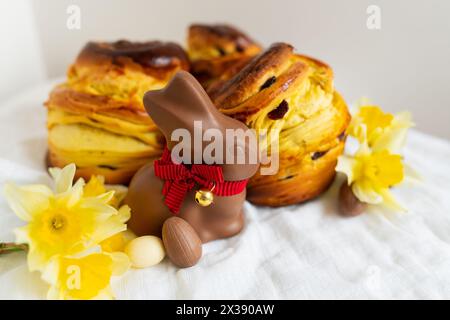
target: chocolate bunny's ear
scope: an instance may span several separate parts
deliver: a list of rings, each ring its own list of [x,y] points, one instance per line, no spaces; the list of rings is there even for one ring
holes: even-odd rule
[[[201,118],[201,114],[210,115],[212,111],[213,113],[218,111],[217,110],[205,91],[197,80],[189,73],[185,71],[179,71],[176,74],[164,89],[147,92],[144,97],[144,107],[153,119],[155,116],[155,112],[167,112],[178,117],[185,117],[192,118],[194,114],[196,118]]]

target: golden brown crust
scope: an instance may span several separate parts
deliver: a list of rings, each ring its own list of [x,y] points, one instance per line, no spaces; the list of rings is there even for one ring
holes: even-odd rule
[[[275,207],[289,205],[302,202],[313,198],[321,194],[331,183],[335,175],[335,168],[337,161],[337,157],[342,154],[345,144],[345,131],[351,119],[344,101],[336,91],[335,94],[335,100],[336,115],[333,119],[333,132],[326,137],[319,139],[317,143],[305,145],[303,154],[280,156],[280,170],[274,175],[255,175],[250,181],[248,188],[248,200],[255,204],[271,206]]]
[[[214,25],[194,24],[189,27],[187,42],[188,51],[192,64],[192,72],[204,87],[209,91],[210,86],[217,87],[216,81],[224,82],[242,69],[250,60],[254,56],[259,53],[262,48],[257,44],[244,33],[233,26],[220,24]]]
[[[161,89],[178,70],[189,70],[189,64],[187,55],[181,47],[173,43],[165,43],[157,41],[149,42],[131,42],[122,40],[115,42],[91,42],[86,45],[78,56],[74,64],[69,68],[65,85],[76,91],[111,98],[131,108],[144,110],[142,103],[142,98],[146,91]]]
[[[245,56],[240,59],[231,59],[230,63],[224,64],[219,68],[214,67],[210,64],[214,64],[214,61],[205,61],[205,60],[194,63],[198,71],[203,69],[208,70],[214,70],[216,71],[212,74],[214,79],[212,80],[210,79],[206,88],[208,95],[214,95],[225,83],[242,69],[249,63],[253,57],[249,56]],[[197,75],[196,79],[200,81],[202,80],[200,75]],[[200,65],[205,62],[205,67]]]
[[[259,94],[251,95],[255,88],[255,86],[257,91],[263,83],[261,80],[255,81],[256,85],[248,86],[248,87],[237,85],[236,88],[231,89],[230,92],[234,92],[229,97],[225,95],[225,104],[215,100],[217,104],[216,104],[223,113],[230,115],[244,122],[252,115],[273,102],[277,100],[281,101],[283,97],[289,95],[291,90],[295,90],[297,82],[302,82],[309,72],[307,65],[300,62],[293,64],[282,74],[278,77],[276,82],[265,90],[260,92]],[[222,108],[219,106],[227,106],[229,101],[237,103],[234,108]],[[262,79],[269,78],[264,75],[260,77]],[[232,106],[231,102],[229,105]]]
[[[236,74],[251,60],[251,56],[240,55],[238,56],[227,56],[219,58],[207,59],[200,60],[192,62],[192,73],[207,91],[209,93],[212,87],[217,86],[217,82],[224,82]]]
[[[107,96],[94,95],[87,93],[75,91],[69,87],[63,85],[55,88],[51,91],[49,98],[45,104],[48,108],[53,108],[76,114],[88,115],[95,113],[136,123],[149,125],[149,129],[156,129],[156,127],[146,111],[141,109],[139,106],[126,105],[122,102],[113,99]]]
[[[244,52],[255,45],[255,42],[244,33],[235,27],[230,25],[224,24],[207,25],[205,24],[193,24],[189,27],[188,46],[193,49],[201,49],[205,46],[210,46],[216,48],[220,54],[224,55],[221,50],[228,54],[235,52]]]
[[[87,178],[92,174],[104,175],[107,183],[127,183],[134,173],[149,159],[161,153],[163,144],[162,136],[143,107],[142,98],[146,91],[162,89],[178,70],[189,70],[189,60],[184,50],[178,44],[155,41],[149,42],[133,42],[122,40],[114,42],[90,42],[82,50],[74,63],[68,70],[67,81],[53,89],[46,104],[48,111],[49,149],[49,164],[61,167],[73,161],[77,166],[77,176]],[[140,153],[126,151],[119,156],[110,150],[120,143],[124,149],[138,147]],[[95,155],[80,149],[78,145],[72,142],[77,139],[84,142]],[[59,139],[58,146],[54,145],[50,137]],[[66,138],[72,141],[69,147]],[[81,136],[74,138],[74,132]]]
[[[212,97],[214,101],[220,108],[225,109],[229,108],[245,101],[252,95],[258,92],[260,88],[268,78],[278,74],[287,67],[294,47],[284,43],[275,43],[261,54],[255,58],[244,68],[223,85],[221,89],[216,92]]]
[[[141,167],[147,163],[151,163],[156,157],[152,157],[144,162],[140,162],[135,165],[127,167],[117,168],[109,168],[104,166],[100,166],[82,167],[77,166],[75,177],[76,179],[81,178],[85,179],[87,181],[94,175],[102,175],[105,179],[105,183],[110,184],[122,184],[127,185],[131,180],[133,176]],[[62,168],[68,164],[59,157],[53,152],[49,150],[47,153],[46,161],[47,167],[58,167]]]
[[[174,70],[182,69],[189,70],[189,59],[182,47],[175,43],[171,42],[152,41],[146,42],[133,42],[126,40],[120,40],[113,42],[88,42],[82,50],[76,60],[75,65],[87,65],[96,66],[104,64],[112,65],[118,67],[134,66],[140,68],[145,73],[158,79],[166,79],[168,75],[172,74]]]
[[[256,175],[250,182],[247,191],[247,199],[254,204],[276,207],[290,205],[306,201],[319,195],[326,190],[333,180],[335,173],[335,168],[337,161],[337,157],[343,152],[344,144],[343,141],[335,147],[327,152],[321,157],[315,160],[304,159],[292,170],[298,172],[286,175],[286,170],[281,170],[277,175],[269,176]]]

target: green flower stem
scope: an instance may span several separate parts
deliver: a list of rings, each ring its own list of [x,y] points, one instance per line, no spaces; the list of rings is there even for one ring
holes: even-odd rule
[[[7,243],[6,243],[0,243],[0,255],[3,254],[20,251],[27,251],[28,249],[28,245],[26,244]]]

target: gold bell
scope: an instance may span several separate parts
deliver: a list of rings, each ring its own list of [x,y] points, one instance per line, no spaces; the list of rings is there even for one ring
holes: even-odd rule
[[[201,206],[205,207],[211,205],[211,202],[212,204],[214,198],[212,190],[208,190],[208,189],[203,188],[198,190],[197,189],[195,196],[195,201]]]

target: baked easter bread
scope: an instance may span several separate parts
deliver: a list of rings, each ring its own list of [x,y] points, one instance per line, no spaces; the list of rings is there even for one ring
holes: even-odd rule
[[[77,177],[89,178],[93,174],[104,175],[107,183],[128,183],[135,172],[144,164],[161,154],[164,143],[164,139],[144,109],[142,99],[146,91],[163,88],[179,69],[189,70],[188,56],[178,44],[155,41],[149,42],[131,42],[123,40],[115,42],[90,42],[82,49],[75,62],[69,69],[66,82],[58,86],[52,91],[46,104],[48,111],[48,140],[49,150],[48,159],[49,165],[61,167],[73,162],[77,165]]]
[[[238,29],[229,25],[218,24],[216,25],[194,24],[189,27],[187,42],[188,52],[192,65],[191,72],[209,93],[213,91],[239,71],[256,55],[261,51],[261,47]]]
[[[258,56],[211,95],[213,101],[220,111],[244,122],[250,127],[259,131],[265,129],[279,137],[279,171],[272,175],[262,175],[258,173],[249,181],[247,199],[256,204],[274,206],[282,206],[301,202],[312,198],[324,191],[333,179],[338,156],[343,152],[346,129],[350,120],[350,116],[345,102],[333,86],[333,74],[331,68],[322,62],[293,52],[293,47],[285,43],[275,43]]]

